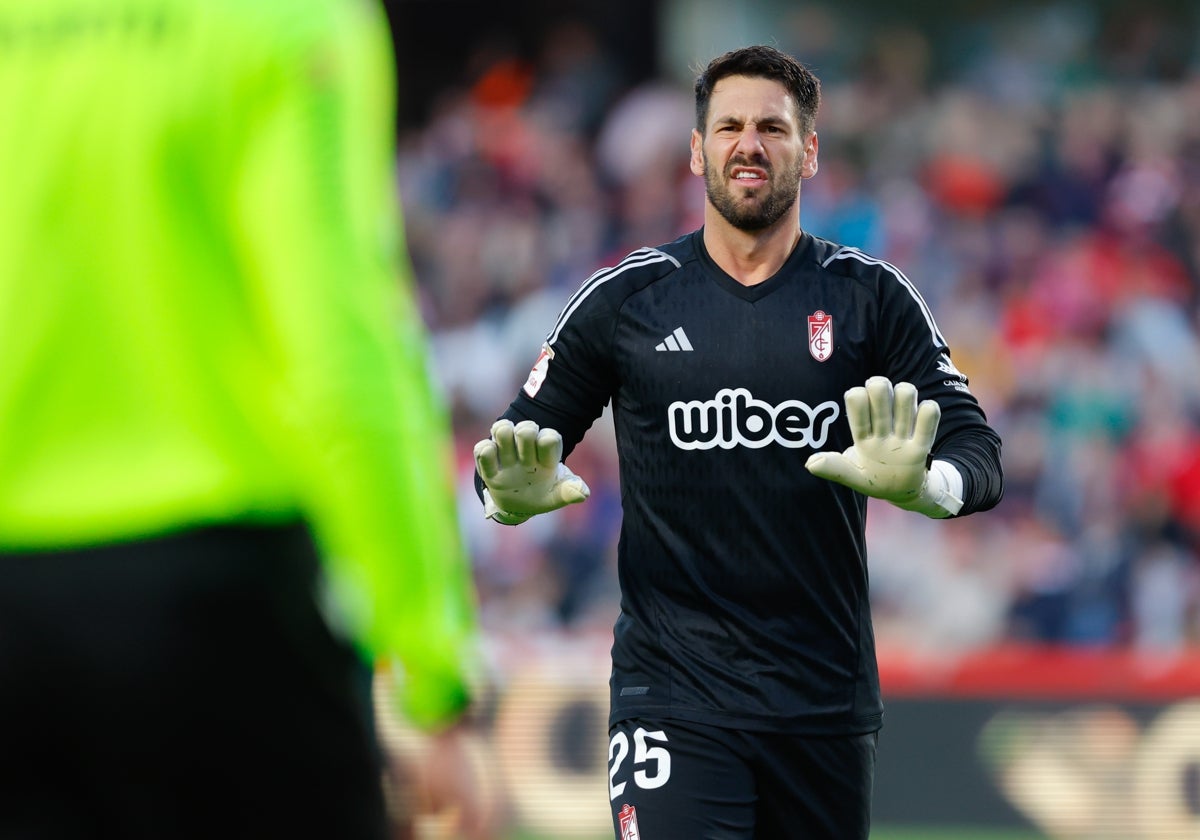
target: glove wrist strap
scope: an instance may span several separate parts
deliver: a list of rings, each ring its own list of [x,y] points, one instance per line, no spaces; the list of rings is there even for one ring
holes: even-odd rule
[[[933,460],[927,473],[920,492],[916,499],[898,506],[907,510],[911,510],[932,518],[946,518],[957,514],[963,506],[963,478],[957,468],[946,460]]]
[[[489,490],[485,487],[482,492],[485,517],[505,525],[518,525],[529,519],[532,514],[518,514],[505,511],[496,504]]]

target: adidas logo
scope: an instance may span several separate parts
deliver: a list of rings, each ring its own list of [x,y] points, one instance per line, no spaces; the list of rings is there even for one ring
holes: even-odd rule
[[[692,351],[693,348],[682,327],[678,327],[660,343],[654,348],[658,351]]]

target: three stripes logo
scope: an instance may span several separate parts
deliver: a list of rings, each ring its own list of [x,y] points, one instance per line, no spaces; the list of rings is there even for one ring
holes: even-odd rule
[[[682,327],[678,327],[660,343],[656,345],[656,350],[672,352],[679,351],[692,351],[693,348],[687,336]]]

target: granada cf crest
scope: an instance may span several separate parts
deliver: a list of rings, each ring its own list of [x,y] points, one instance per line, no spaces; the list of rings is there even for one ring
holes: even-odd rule
[[[622,806],[618,815],[621,835],[621,840],[641,840],[640,832],[638,827],[635,808],[627,803]]]
[[[818,310],[807,318],[808,330],[808,345],[810,353],[815,360],[823,362],[830,358],[833,348],[833,327],[832,318],[822,310]]]

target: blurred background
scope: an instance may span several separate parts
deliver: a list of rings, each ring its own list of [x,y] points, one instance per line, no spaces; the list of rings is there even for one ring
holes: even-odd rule
[[[500,3],[451,0],[395,0],[388,5],[397,51],[399,90],[397,183],[439,383],[454,414],[463,525],[480,593],[489,667],[479,722],[482,776],[512,838],[609,837],[605,774],[608,644],[617,606],[615,556],[619,504],[612,434],[602,420],[571,458],[594,492],[588,502],[510,529],[483,520],[471,483],[471,448],[519,388],[566,299],[588,275],[638,247],[664,243],[700,225],[704,185],[687,168],[694,74],[716,53],[753,42],[773,43],[808,64],[822,80],[821,173],[803,186],[802,223],[813,234],[858,247],[898,265],[922,291],[1004,445],[1007,495],[995,512],[939,524],[875,503],[868,518],[872,590],[886,706],[875,810],[879,838],[1166,840],[1200,837],[1200,563],[1200,6],[1193,2],[786,2],[782,0],[616,0]],[[391,742],[402,751],[406,734],[392,721]]]

